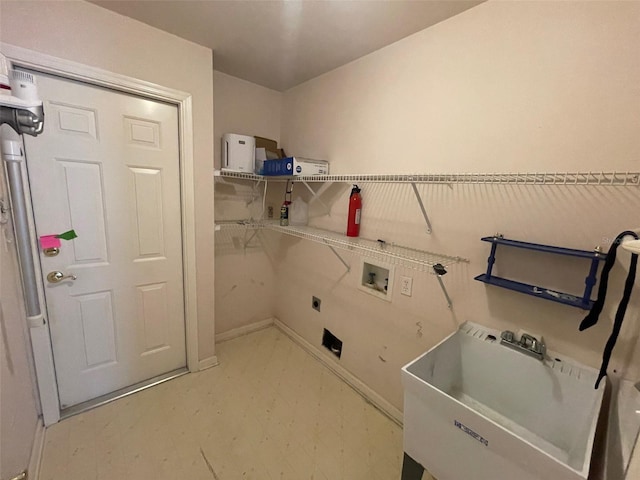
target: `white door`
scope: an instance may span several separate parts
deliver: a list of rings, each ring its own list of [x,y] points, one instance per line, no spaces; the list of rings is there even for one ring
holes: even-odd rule
[[[74,229],[78,237],[70,241],[62,240],[58,256],[45,256],[41,248],[40,255],[61,408],[65,408],[176,369],[186,366],[181,231],[179,160],[177,107],[93,86],[43,75],[37,75],[39,93],[45,101],[45,132],[36,138],[25,136],[25,146],[37,236],[57,234]],[[56,271],[77,277],[52,284],[45,276]]]

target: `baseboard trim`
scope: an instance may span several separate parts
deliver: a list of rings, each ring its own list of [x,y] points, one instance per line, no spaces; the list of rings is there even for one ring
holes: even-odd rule
[[[260,321],[247,325],[230,330],[216,335],[216,343],[220,343],[226,341],[264,329],[274,324],[274,318],[272,317],[267,319]]]
[[[30,480],[39,480],[41,464],[45,441],[45,428],[42,420],[39,416],[34,434],[34,438],[27,472],[28,472],[27,478]]]
[[[214,355],[207,358],[203,359],[198,362],[198,371],[200,371],[217,366],[219,363],[218,359],[216,355]]]
[[[311,355],[319,361],[352,388],[367,401],[400,426],[403,424],[403,416],[402,412],[386,400],[347,370],[324,356],[320,350],[275,317],[273,321],[274,325]]]

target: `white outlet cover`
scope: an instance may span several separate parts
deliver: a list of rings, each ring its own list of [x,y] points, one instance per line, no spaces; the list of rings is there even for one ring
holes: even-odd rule
[[[411,296],[412,294],[412,278],[410,277],[401,276],[400,287],[400,293],[406,296]]]

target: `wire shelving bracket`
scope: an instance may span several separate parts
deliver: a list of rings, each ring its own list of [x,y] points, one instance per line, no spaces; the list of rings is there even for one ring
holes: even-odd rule
[[[350,265],[344,260],[344,259],[335,249],[332,245],[327,245],[328,247],[332,252],[340,261],[345,267],[348,273],[351,269]]]
[[[415,182],[411,182],[412,188],[417,200],[423,216],[425,221],[427,225],[427,229],[426,232],[431,235],[432,231],[432,226],[426,210],[419,192]]]
[[[320,196],[322,192],[322,188],[317,192],[315,192],[305,180],[300,180],[301,183],[308,189],[312,196],[311,200],[310,198],[310,203],[314,201],[316,201],[320,203],[324,208],[325,209],[328,216],[331,216],[330,208],[320,199]]]

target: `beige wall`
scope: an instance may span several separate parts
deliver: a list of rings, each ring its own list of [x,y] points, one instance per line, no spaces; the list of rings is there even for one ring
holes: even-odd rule
[[[214,119],[215,131],[214,140],[215,162],[216,168],[220,168],[221,152],[221,138],[224,133],[233,133],[254,136],[259,136],[279,141],[281,134],[281,117],[283,93],[237,78],[218,71],[214,71],[214,91],[215,99]]]
[[[0,479],[12,478],[24,470],[28,465],[38,417],[33,377],[32,364],[21,285],[14,239],[12,222],[8,216],[9,223],[4,223],[5,218],[0,217],[0,447]],[[0,168],[0,198],[7,206],[8,196],[4,168]],[[9,128],[3,125],[2,129]]]
[[[638,170],[640,86],[640,2],[488,2],[284,93],[282,145],[292,154],[331,160],[332,173],[483,172]],[[499,232],[514,239],[586,249],[599,245],[608,248],[613,237],[623,229],[639,227],[640,189],[566,186],[435,185],[419,187],[435,230],[429,236],[409,185],[363,185],[363,215],[362,236],[469,258],[471,263],[452,266],[444,279],[455,306],[449,311],[434,276],[396,269],[396,290],[401,274],[414,277],[412,298],[394,293],[390,304],[358,291],[359,257],[346,255],[353,268],[348,274],[327,248],[305,242],[283,239],[282,260],[278,265],[276,315],[313,344],[320,345],[323,326],[345,341],[340,363],[397,406],[403,404],[399,368],[468,319],[497,328],[524,329],[544,336],[550,348],[598,367],[624,281],[623,268],[616,268],[601,323],[586,332],[577,332],[584,311],[482,284],[472,279],[485,270],[489,246],[479,238]],[[495,272],[515,279],[580,293],[589,264],[501,248]],[[640,375],[640,295],[634,295],[610,369],[636,380]],[[314,224],[344,232],[349,187],[334,186],[324,199],[333,206],[330,218],[315,210]],[[310,308],[311,294],[323,298],[321,314]]]
[[[214,355],[214,302],[211,291],[214,275],[213,240],[213,116],[212,55],[211,50],[86,2],[12,2],[2,1],[1,9],[0,39],[4,42],[65,59],[100,68],[192,94],[193,104],[196,238],[199,351],[200,359]]]
[[[275,288],[274,263],[265,250],[266,238],[261,235],[255,237],[244,247],[253,232],[223,230],[216,234],[215,261],[216,279],[215,292],[216,332],[221,333],[272,317],[274,310]],[[279,141],[282,100],[282,93],[219,72],[214,70],[215,120],[215,147],[216,168],[220,167],[221,137],[225,132],[264,137]],[[219,179],[216,185],[215,220],[234,220],[261,217],[263,184],[256,188],[252,182]],[[269,201],[273,207],[275,202]]]
[[[283,127],[283,142],[294,154],[331,159],[333,172],[371,172],[476,171],[584,169],[589,168],[625,169],[636,167],[637,125],[638,87],[632,83],[640,73],[638,54],[638,2],[497,2],[483,4],[286,92]]]

